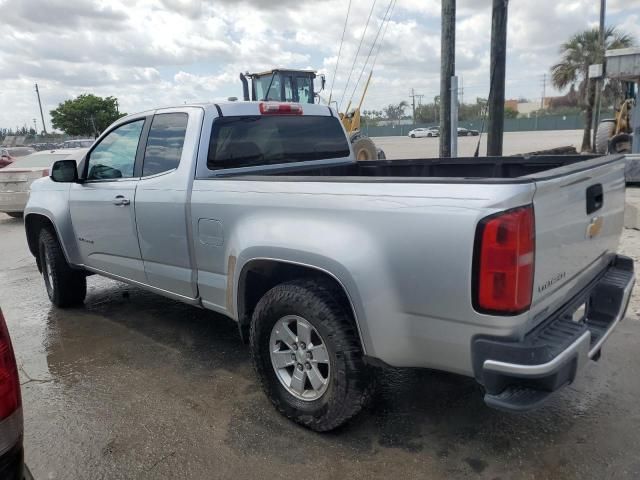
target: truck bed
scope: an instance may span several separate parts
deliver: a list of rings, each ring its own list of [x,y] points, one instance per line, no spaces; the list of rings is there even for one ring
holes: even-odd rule
[[[354,163],[323,165],[292,165],[260,170],[253,169],[239,175],[235,172],[234,177],[249,179],[276,177],[280,181],[295,181],[314,180],[362,182],[373,181],[427,182],[448,181],[454,178],[461,182],[467,181],[477,183],[479,179],[488,182],[498,182],[502,183],[506,180],[516,183],[523,183],[533,181],[538,178],[540,173],[585,162],[585,168],[593,166],[593,162],[586,163],[591,160],[598,160],[598,164],[617,160],[620,156],[598,157],[593,155],[543,156],[475,157],[362,161]],[[566,172],[558,170],[543,176],[547,178],[555,173],[559,175]],[[575,172],[580,170],[573,166],[570,171]],[[226,176],[222,171],[220,176]]]

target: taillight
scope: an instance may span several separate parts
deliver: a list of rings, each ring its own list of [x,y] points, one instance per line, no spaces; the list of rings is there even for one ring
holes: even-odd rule
[[[261,102],[259,105],[259,109],[261,114],[272,114],[295,115],[299,115],[303,114],[302,105],[294,103],[266,102]]]
[[[513,315],[526,311],[531,305],[534,272],[535,226],[533,206],[529,205],[499,213],[481,220],[477,228],[474,261],[474,282],[473,286],[474,306],[479,312]]]
[[[21,407],[21,400],[20,387],[17,366],[11,342],[5,321],[0,310],[0,422],[9,416]]]

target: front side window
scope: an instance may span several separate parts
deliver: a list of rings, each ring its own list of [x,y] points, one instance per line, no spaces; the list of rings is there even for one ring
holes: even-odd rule
[[[348,142],[339,120],[332,116],[264,115],[256,116],[230,116],[218,118],[213,125],[208,155],[207,166],[210,170],[279,164],[348,157],[350,153]]]
[[[150,130],[145,151],[142,176],[148,176],[157,174],[172,170],[178,167],[182,153],[186,132],[188,117],[187,113],[170,113],[166,114],[158,114],[154,116]]]
[[[96,147],[91,153],[88,160],[88,173],[87,180],[106,180],[133,177],[136,154],[140,137],[144,123],[144,118],[136,121],[120,126],[108,134]]]
[[[280,74],[274,72],[274,74],[254,79],[254,83],[256,90],[256,100],[268,100],[279,101],[281,96],[281,81]]]
[[[297,85],[298,99],[299,103],[314,103],[310,100],[311,94],[311,79],[308,77],[303,77],[299,76],[296,80]]]

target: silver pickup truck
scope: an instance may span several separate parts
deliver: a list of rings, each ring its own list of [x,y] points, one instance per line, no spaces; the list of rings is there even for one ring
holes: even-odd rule
[[[78,165],[73,161],[56,161],[50,177],[35,181],[25,213],[26,235],[51,300],[59,308],[83,303],[88,274],[101,274],[201,308],[211,309],[237,321],[241,337],[249,342],[255,369],[265,391],[280,413],[318,432],[335,428],[361,410],[379,365],[438,369],[474,377],[484,388],[487,405],[514,412],[539,406],[551,393],[570,383],[588,360],[598,360],[604,342],[625,313],[635,278],[632,260],[615,254],[623,225],[625,185],[622,157],[562,156],[437,159],[356,162],[336,112],[326,106],[247,102],[184,106],[144,112],[121,119],[106,130]]]

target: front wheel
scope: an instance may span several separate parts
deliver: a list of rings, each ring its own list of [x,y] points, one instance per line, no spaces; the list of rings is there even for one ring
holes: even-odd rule
[[[415,138],[415,135],[413,134],[412,133],[410,137],[412,138]]]
[[[369,383],[357,332],[347,307],[337,300],[338,292],[332,286],[321,281],[309,280],[298,280],[279,285],[267,292],[257,305],[252,318],[250,340],[254,368],[265,392],[278,411],[288,418],[316,431],[328,431],[341,425],[360,411],[367,397]]]
[[[356,160],[361,161],[369,161],[377,159],[377,152],[376,147],[374,143],[369,137],[363,136],[358,136],[352,142],[352,146]]]
[[[72,269],[67,262],[57,237],[49,230],[45,228],[41,230],[39,237],[39,264],[49,299],[56,306],[62,308],[78,305],[83,303],[86,295],[86,276],[84,272]]]

